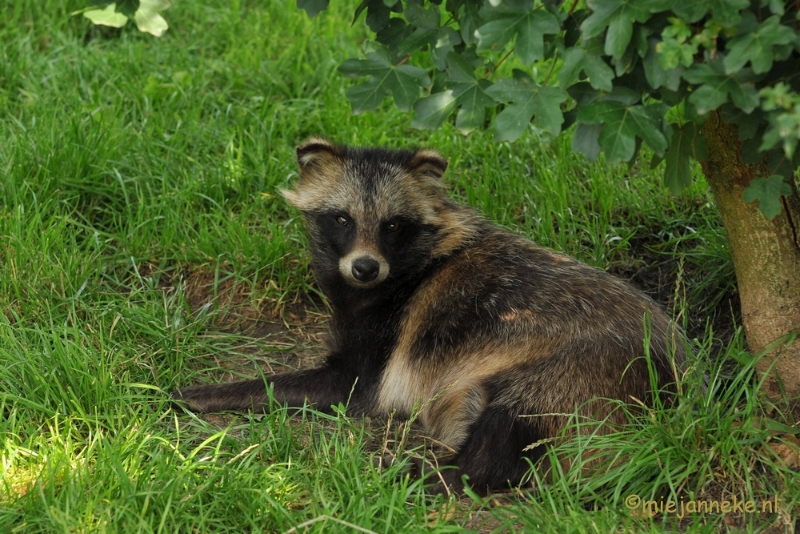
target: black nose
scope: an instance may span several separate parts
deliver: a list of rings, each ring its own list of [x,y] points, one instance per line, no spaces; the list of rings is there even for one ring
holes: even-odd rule
[[[353,261],[351,270],[353,277],[362,282],[369,282],[375,280],[379,273],[380,265],[376,260],[364,257],[366,258],[359,258]]]

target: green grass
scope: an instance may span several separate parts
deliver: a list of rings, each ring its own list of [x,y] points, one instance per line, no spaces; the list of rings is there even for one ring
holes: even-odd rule
[[[581,532],[689,530],[713,531],[725,525],[725,514],[645,517],[626,508],[625,497],[684,500],[732,496],[759,501],[779,495],[780,513],[732,516],[744,529],[789,528],[800,506],[798,477],[779,463],[765,442],[780,443],[784,431],[757,398],[751,364],[732,368],[723,362],[750,361],[730,307],[734,279],[723,231],[702,179],[677,199],[664,190],[658,169],[590,164],[571,150],[570,141],[533,133],[514,144],[495,144],[487,131],[464,137],[448,126],[432,133],[410,129],[410,118],[387,104],[378,112],[354,117],[343,95],[350,82],[336,73],[336,65],[357,53],[367,34],[363,23],[349,24],[355,3],[333,3],[332,10],[312,20],[284,1],[178,2],[166,14],[172,28],[159,40],[127,27],[120,31],[96,28],[72,13],[82,2],[13,0],[0,7],[0,327],[0,532],[365,532],[459,532],[464,529]],[[315,289],[299,214],[285,206],[277,192],[295,177],[294,146],[313,133],[346,143],[432,146],[449,157],[452,192],[497,222],[601,268],[632,277],[682,317],[711,381],[705,391],[697,378],[688,378],[677,406],[649,411],[623,433],[570,442],[555,452],[575,458],[576,468],[539,483],[529,498],[452,504],[426,498],[419,484],[401,477],[402,463],[380,472],[371,457],[381,452],[384,437],[372,422],[308,412],[290,417],[282,409],[263,416],[206,420],[171,410],[165,392],[196,381],[229,378],[229,358],[263,364],[288,346],[219,329],[237,310],[224,306],[197,309],[191,280],[199,273],[221,294],[232,287],[244,300],[236,305],[284,316]],[[608,461],[602,472],[587,478],[578,469],[585,450],[597,450]],[[646,268],[658,268],[667,280],[660,280]]]

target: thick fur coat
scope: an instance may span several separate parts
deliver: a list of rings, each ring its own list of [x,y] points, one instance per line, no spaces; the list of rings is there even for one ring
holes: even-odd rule
[[[686,360],[680,334],[668,317],[651,299],[621,280],[495,226],[470,209],[450,201],[441,180],[448,162],[433,150],[410,151],[338,146],[314,137],[296,149],[301,178],[293,190],[282,192],[288,203],[302,212],[309,228],[313,268],[319,285],[334,309],[328,355],[323,367],[269,376],[275,401],[299,408],[308,402],[320,411],[349,400],[349,413],[376,415],[395,413],[406,416],[419,409],[419,420],[433,438],[457,451],[452,469],[442,472],[446,483],[459,490],[464,474],[475,491],[483,494],[518,482],[530,466],[524,457],[536,462],[543,447],[523,452],[527,445],[556,436],[566,421],[561,415],[521,416],[573,413],[623,423],[604,399],[649,401],[655,393],[645,354],[646,344],[659,387],[667,391]],[[270,404],[265,382],[259,378],[248,382],[193,386],[174,394],[193,410],[265,409]]]

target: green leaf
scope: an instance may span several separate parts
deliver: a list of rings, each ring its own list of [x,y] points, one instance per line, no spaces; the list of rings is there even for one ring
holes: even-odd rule
[[[431,59],[438,70],[445,70],[447,65],[447,55],[453,51],[453,47],[461,44],[462,40],[458,33],[450,27],[442,27],[437,31],[435,47],[431,48]]]
[[[605,95],[599,90],[592,88],[590,84],[586,82],[579,82],[567,88],[568,94],[576,101],[577,105],[574,111],[577,117],[577,109],[583,106],[600,100]]]
[[[526,16],[520,24],[517,38],[515,42],[515,53],[522,60],[523,64],[529,64],[540,59],[544,56],[543,34],[558,34],[561,30],[561,26],[559,21],[552,13],[542,10],[535,10]]]
[[[715,85],[710,83],[702,86],[693,92],[689,99],[696,107],[699,114],[704,114],[715,109],[727,101],[728,97],[728,92],[721,84]]]
[[[602,95],[601,100],[605,100],[622,103],[627,106],[632,106],[641,101],[641,94],[628,87],[619,86],[613,88],[612,92]]]
[[[724,26],[730,28],[736,26],[741,20],[741,10],[750,6],[749,0],[673,0],[670,6],[671,8],[679,18],[690,24],[698,21],[702,18],[710,11],[714,20]]]
[[[581,153],[592,162],[596,161],[602,149],[598,142],[599,135],[603,127],[603,124],[578,124],[574,132],[571,146],[573,150]]]
[[[654,153],[650,161],[649,168],[652,170],[656,169],[664,160],[666,158],[663,156],[659,156],[655,154]]]
[[[557,17],[550,12],[540,9],[531,10],[532,2],[503,2],[496,10],[486,10],[489,16],[501,15],[479,27],[475,34],[478,40],[478,52],[494,48],[500,49],[515,37],[515,53],[526,65],[542,58],[544,54],[543,34],[558,34],[561,30],[561,25]]]
[[[413,3],[409,2],[404,14],[409,23],[414,26],[430,30],[435,30],[439,28],[440,22],[440,15],[438,6],[433,5],[426,9],[421,3]]]
[[[793,158],[787,156],[784,151],[778,149],[774,149],[767,152],[767,156],[770,172],[771,174],[775,174],[786,177],[793,177],[796,169],[797,169],[797,162],[793,160]]]
[[[465,84],[470,85],[474,85],[478,79],[473,67],[470,63],[458,54],[454,53],[451,53],[447,55],[449,80],[453,85],[461,85]]]
[[[632,21],[626,17],[619,17],[612,20],[609,25],[604,51],[608,54],[615,58],[621,57],[625,52],[633,34],[633,28]]]
[[[740,141],[745,141],[753,139],[759,128],[766,119],[764,114],[759,108],[750,113],[746,113],[731,104],[725,104],[720,109],[720,116],[724,122],[736,124],[738,127],[738,136]]]
[[[663,67],[660,61],[660,56],[655,45],[658,40],[654,39],[642,61],[646,78],[648,82],[653,89],[657,89],[663,86],[672,91],[677,91],[680,85],[681,76],[684,71],[683,67],[679,66],[666,70]]]
[[[160,15],[160,12],[167,9],[170,5],[168,0],[141,0],[139,7],[134,16],[134,20],[137,26],[140,31],[149,33],[159,38],[168,28],[168,24],[164,18]]]
[[[499,141],[514,141],[525,131],[531,120],[535,116],[540,127],[555,135],[560,133],[564,119],[560,104],[568,99],[568,94],[560,88],[540,86],[524,72],[515,69],[513,79],[503,79],[487,89],[486,93],[494,99],[500,102],[512,102],[495,119],[493,123],[495,130],[495,139]]]
[[[329,0],[297,0],[297,7],[305,10],[309,18],[313,18],[320,12],[327,9],[329,4]]]
[[[658,61],[661,66],[666,72],[679,66],[688,67],[694,63],[694,57],[698,52],[699,44],[695,39],[691,39],[693,32],[691,28],[683,20],[673,17],[669,18],[670,25],[664,28],[661,34],[661,41],[656,43],[656,50],[658,53]]]
[[[604,52],[616,59],[621,58],[630,42],[633,32],[633,25],[634,21],[642,23],[647,21],[650,17],[652,5],[646,0],[587,0],[586,4],[592,12],[581,25],[584,40],[601,34],[607,28]]]
[[[353,21],[353,24],[365,9],[367,10],[366,22],[369,28],[374,32],[379,32],[385,28],[389,23],[391,9],[381,0],[362,0],[361,4],[356,8]]]
[[[102,25],[119,28],[124,26],[128,21],[128,17],[121,13],[116,12],[115,8],[115,4],[111,4],[102,9],[90,10],[83,13],[84,17],[88,18],[94,25]]]
[[[780,142],[782,142],[784,153],[791,158],[795,152],[796,146],[800,137],[800,110],[796,107],[788,112],[780,113],[770,113],[768,117],[769,126],[764,135],[759,150],[764,151],[771,148]]]
[[[710,9],[710,3],[706,1],[688,0],[675,0],[672,5],[672,9],[678,17],[688,23],[693,23],[701,19]]]
[[[625,123],[621,121],[617,123],[605,124],[598,137],[598,143],[606,154],[606,158],[610,162],[628,161],[632,158],[635,151],[636,141],[635,135],[627,128]]]
[[[563,63],[558,73],[559,84],[563,89],[567,89],[579,80],[586,54],[583,48],[575,47],[565,49],[563,56]],[[613,80],[613,71],[609,68],[612,78]]]
[[[757,142],[751,142],[749,143],[742,143],[742,162],[749,164],[756,164],[761,161],[764,157],[764,153],[759,150],[760,146]]]
[[[354,16],[351,24],[355,24],[362,12],[367,9],[371,1],[376,1],[374,0],[363,0],[356,8],[354,12]]]
[[[376,33],[376,41],[393,49],[402,41],[408,37],[412,32],[411,27],[403,20],[399,18],[391,18],[388,23],[383,29]]]
[[[573,85],[579,78],[581,72],[584,73],[590,85],[595,89],[606,91],[611,91],[613,87],[612,82],[614,78],[614,72],[605,62],[601,57],[588,53],[585,49],[578,47],[568,48],[564,53],[564,63],[558,75],[560,85],[563,90]]]
[[[604,100],[581,107],[578,112],[578,122],[585,124],[604,124],[597,141],[606,153],[609,162],[626,161],[630,160],[634,153],[637,136],[647,143],[657,154],[662,154],[667,147],[667,142],[661,130],[662,115],[652,106],[633,105],[623,101]]]
[[[773,175],[767,178],[759,178],[752,180],[748,186],[744,191],[743,199],[747,202],[752,202],[758,199],[760,209],[763,215],[772,221],[782,210],[780,195],[787,196],[792,195],[792,189],[782,176],[777,175]]]
[[[369,76],[368,80],[347,90],[346,95],[350,101],[356,114],[377,108],[388,94],[393,96],[396,106],[403,111],[408,111],[419,97],[421,87],[430,84],[430,80],[423,69],[407,65],[394,65],[391,53],[385,47],[378,47],[375,51],[368,54],[366,60],[351,59],[344,62],[339,68],[340,72],[348,76]]]
[[[648,39],[653,30],[642,25],[638,25],[635,29],[634,44],[635,42],[635,49],[640,58],[644,58],[647,54],[650,46]]]
[[[719,107],[727,101],[729,94],[735,105],[747,113],[752,112],[759,104],[758,94],[754,85],[746,82],[751,81],[751,74],[747,69],[743,69],[733,74],[725,74],[719,60],[710,63],[696,64],[684,72],[683,76],[688,82],[701,85],[689,96],[689,101],[696,106],[698,113],[704,114]]]
[[[457,101],[450,90],[434,94],[419,100],[414,104],[415,116],[412,122],[412,127],[422,129],[435,129],[441,126],[457,107]]]
[[[663,114],[658,111],[655,106],[633,106],[628,109],[628,116],[633,125],[638,137],[648,144],[653,151],[657,154],[663,154],[667,148],[668,144],[661,130],[661,126]]]
[[[483,22],[479,9],[482,3],[478,2],[474,2],[468,1],[463,3],[463,10],[459,19],[460,35],[464,43],[468,45],[476,43],[477,39],[475,35],[477,29]]]
[[[388,54],[385,48],[381,48],[372,53],[367,54],[367,59],[360,59],[352,58],[347,60],[340,65],[338,69],[340,73],[348,77],[367,76],[372,76],[380,74],[392,66],[391,58],[391,54]]]
[[[472,130],[483,125],[485,118],[485,108],[496,105],[496,101],[485,92],[492,85],[488,80],[478,79],[471,65],[459,55],[451,52],[447,57],[449,79],[447,83],[448,88],[452,89],[452,95],[457,98],[457,102],[461,107],[456,119],[456,128],[463,133],[467,133]]]
[[[422,2],[408,2],[404,14],[409,24],[409,29],[413,30],[398,44],[396,52],[399,55],[409,55],[428,46],[433,47],[437,40],[437,36],[439,32],[440,15],[438,6],[432,5],[427,8],[423,6]],[[392,25],[391,21],[397,19],[390,19],[386,26]]]
[[[774,14],[779,15],[783,15],[785,12],[784,4],[783,0],[767,0],[767,4],[769,5],[770,11]],[[762,0],[762,6],[764,3]]]
[[[740,11],[751,6],[749,0],[701,0],[701,3],[705,4],[710,7],[713,19],[724,27],[733,27],[740,23],[742,17]]]
[[[727,47],[728,52],[723,62],[726,74],[731,74],[737,72],[749,61],[753,70],[757,74],[768,72],[772,67],[774,57],[773,46],[789,44],[795,41],[797,37],[794,30],[787,26],[781,25],[779,16],[775,15],[767,19],[753,32],[746,32],[730,40]]]
[[[697,126],[693,123],[689,123],[674,129],[669,148],[665,154],[666,166],[664,178],[665,183],[672,193],[676,195],[691,184],[691,170],[690,159],[693,158],[701,161],[707,159],[706,141],[702,136]]]
[[[89,19],[95,24],[115,27],[119,28],[125,25],[129,18],[133,19],[140,31],[150,33],[158,38],[169,28],[165,19],[159,13],[170,6],[169,0],[122,0],[118,2],[105,5],[103,9],[95,9],[84,12],[84,16]],[[90,5],[99,5],[103,2],[90,0]]]
[[[401,41],[397,46],[397,54],[402,56],[409,55],[425,47],[434,45],[436,41],[437,31],[436,29],[421,28],[421,27],[415,30]]]
[[[461,106],[457,115],[455,127],[462,133],[468,133],[476,128],[483,126],[485,119],[485,108],[497,104],[493,100],[486,96],[485,89],[490,86],[490,82],[481,79],[481,86],[470,90],[462,94],[458,98],[458,102]]]
[[[140,6],[140,0],[119,0],[116,4],[116,11],[130,18],[132,18]]]

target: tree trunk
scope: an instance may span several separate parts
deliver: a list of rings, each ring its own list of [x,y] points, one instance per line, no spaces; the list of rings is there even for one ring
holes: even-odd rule
[[[703,124],[703,133],[708,145],[708,160],[701,164],[726,228],[740,295],[743,324],[749,348],[755,354],[765,353],[756,366],[762,374],[769,372],[765,380],[764,389],[769,398],[776,401],[800,396],[800,281],[800,195],[792,179],[793,195],[781,198],[783,211],[771,222],[762,214],[757,201],[749,203],[743,201],[743,192],[753,178],[770,176],[767,158],[753,165],[743,163],[737,126],[723,122],[717,113],[713,113]],[[800,404],[796,399],[793,404],[796,410]]]

